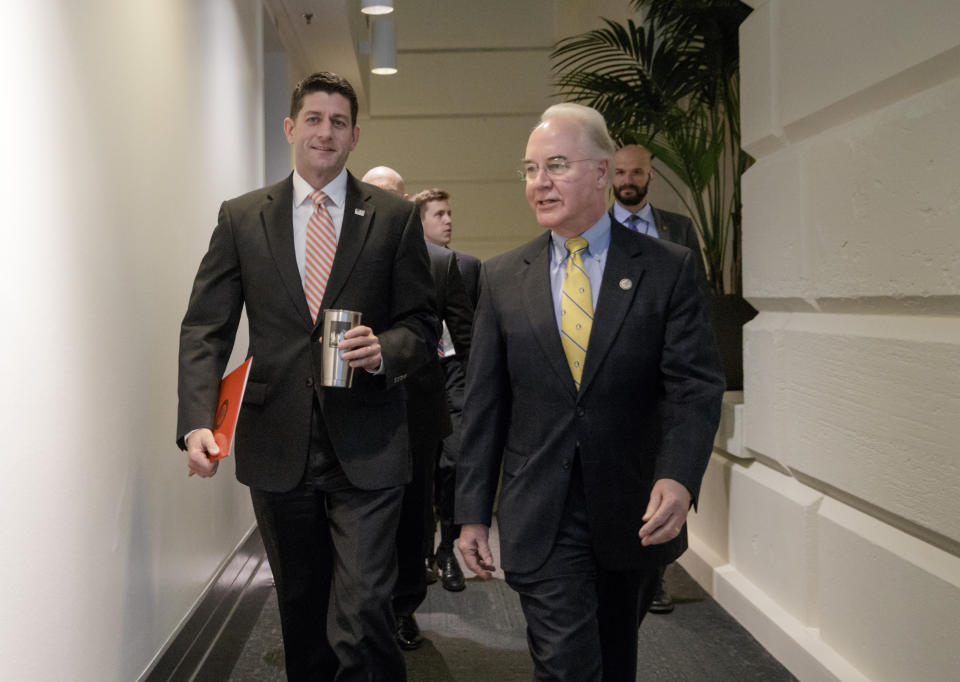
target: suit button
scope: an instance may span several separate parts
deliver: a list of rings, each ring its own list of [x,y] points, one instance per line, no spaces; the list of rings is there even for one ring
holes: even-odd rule
[[[576,410],[576,416],[580,417],[584,417],[585,411],[582,407],[578,407]]]
[[[306,388],[307,387],[313,387],[314,385],[314,380],[312,377],[308,377],[305,381]]]
[[[564,459],[562,463],[562,466],[563,470],[569,470],[571,465],[571,463],[569,459]]]

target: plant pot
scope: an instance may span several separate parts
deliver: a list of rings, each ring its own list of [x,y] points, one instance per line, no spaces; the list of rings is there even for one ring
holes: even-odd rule
[[[756,316],[757,312],[743,297],[737,294],[713,294],[708,296],[707,303],[711,324],[713,328],[727,385],[726,391],[739,391],[743,389],[743,354],[742,329],[744,325]]]

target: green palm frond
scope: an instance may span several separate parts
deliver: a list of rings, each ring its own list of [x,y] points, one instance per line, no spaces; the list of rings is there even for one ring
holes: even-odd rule
[[[642,144],[683,183],[679,187],[664,178],[686,206],[703,242],[711,287],[719,293],[727,290],[724,274],[728,248],[734,250],[728,280],[734,291],[740,291],[740,176],[752,161],[740,148],[738,27],[751,9],[738,0],[631,0],[630,5],[646,14],[641,24],[630,20],[624,25],[604,18],[604,27],[558,41],[552,54],[557,95],[592,106],[604,115],[612,137],[620,144]]]

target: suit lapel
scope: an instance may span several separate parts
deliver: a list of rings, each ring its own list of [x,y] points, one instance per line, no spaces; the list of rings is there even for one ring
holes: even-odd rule
[[[289,297],[305,323],[312,327],[313,323],[311,319],[297,263],[293,237],[292,209],[293,197],[292,174],[270,189],[260,215],[268,246]]]
[[[362,191],[360,185],[352,175],[348,173],[347,187],[342,226],[332,268],[326,286],[321,304],[321,310],[331,307],[341,292],[358,258],[370,227],[375,207],[369,200],[370,196]]]
[[[629,229],[615,222],[611,227],[611,240],[602,279],[590,337],[580,389],[581,395],[587,390],[618,334],[625,318],[632,306],[643,274],[642,261],[639,257],[642,251],[642,240],[634,237]]]
[[[550,233],[548,231],[544,237],[533,242],[523,257],[527,267],[521,274],[521,286],[526,314],[538,343],[549,365],[572,395],[576,395],[576,388],[566,360],[557,324],[550,279]]]
[[[658,210],[651,205],[652,215],[653,213],[655,227],[659,238],[667,240],[670,240],[669,226],[664,221],[664,217],[659,210]]]

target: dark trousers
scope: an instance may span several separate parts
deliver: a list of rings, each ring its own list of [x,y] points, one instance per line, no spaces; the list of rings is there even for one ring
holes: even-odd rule
[[[551,552],[545,564],[530,574],[506,573],[506,582],[519,593],[527,625],[528,646],[535,666],[534,680],[562,680],[566,682],[632,682],[636,679],[637,661],[637,627],[654,596],[658,579],[658,570],[611,571],[600,566],[593,552],[578,458],[567,495],[559,532]]]
[[[390,597],[396,580],[395,540],[403,487],[371,491],[359,489],[348,482],[329,446],[318,410],[314,412],[315,425],[308,467],[302,482],[290,492],[276,493],[251,489],[251,498],[276,585],[281,618],[288,680],[385,681],[406,680],[405,663],[393,636],[394,628]]]
[[[426,536],[427,518],[433,526],[432,489],[433,471],[440,442],[435,429],[413,428],[410,437],[410,445],[413,464],[413,475],[411,481],[403,489],[403,498],[396,541],[398,569],[398,578],[393,597],[393,607],[396,615],[412,615],[427,595],[424,560],[428,545],[432,550],[433,532]]]
[[[460,527],[453,522],[454,515],[456,476],[456,466],[461,446],[461,426],[465,384],[465,374],[463,366],[457,356],[452,356],[441,361],[446,375],[446,394],[452,429],[451,434],[444,438],[436,466],[434,487],[435,501],[441,529],[440,548],[452,551],[453,544],[459,534]],[[431,554],[435,522],[431,517],[429,527]]]

